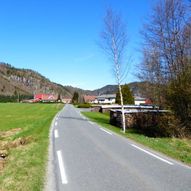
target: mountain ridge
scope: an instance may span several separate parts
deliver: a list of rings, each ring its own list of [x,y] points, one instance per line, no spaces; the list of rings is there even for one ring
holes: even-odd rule
[[[41,74],[33,70],[29,69],[22,69],[16,68],[11,65],[6,63],[0,62],[0,95],[8,95],[8,96],[20,94],[27,95],[32,95],[38,93],[47,93],[60,95],[64,97],[67,97],[72,98],[73,95],[76,90],[80,95],[96,95],[96,96],[104,94],[111,94],[116,93],[118,89],[117,85],[107,85],[98,89],[92,90],[84,90],[80,88],[69,86],[65,86],[51,81],[47,78]],[[139,87],[142,82],[133,82],[128,84],[134,95],[140,95],[140,87]]]

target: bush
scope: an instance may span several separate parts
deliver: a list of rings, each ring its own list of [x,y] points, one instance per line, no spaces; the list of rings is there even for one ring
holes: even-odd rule
[[[171,113],[154,113],[150,114],[140,113],[139,114],[135,116],[135,124],[133,128],[134,128],[139,132],[145,134],[146,136],[153,137],[184,137],[185,135],[185,130],[184,132],[183,128],[181,132],[179,126],[179,121],[175,119],[174,115]]]
[[[84,103],[82,104],[78,104],[77,108],[78,107],[79,108],[90,108],[91,106],[91,104],[89,103]]]
[[[184,130],[188,130],[186,131],[191,134],[191,82],[191,67],[188,67],[188,69],[180,74],[177,78],[171,82],[167,90],[167,100],[169,105],[174,113],[176,117],[179,121],[180,123],[179,128],[180,126],[180,131]]]

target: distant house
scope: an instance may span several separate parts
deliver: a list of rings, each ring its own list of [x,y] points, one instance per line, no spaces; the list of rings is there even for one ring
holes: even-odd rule
[[[111,104],[115,103],[116,99],[116,94],[107,94],[98,96],[97,97],[95,101],[96,103],[103,104]]]
[[[104,94],[106,95],[94,96],[88,95],[84,95],[84,101],[85,103],[100,104],[111,104],[115,103],[116,95],[117,94]]]
[[[58,97],[57,95],[49,94],[35,94],[34,97],[34,101],[37,102],[53,102],[57,101]]]
[[[98,96],[85,95],[83,96],[85,104],[86,103],[101,104],[115,104],[116,100],[116,94],[106,94]],[[135,96],[134,99],[134,104],[137,105],[147,105],[152,104],[152,101],[150,99],[146,98],[139,97]]]
[[[138,97],[134,97],[135,106],[136,105],[140,105],[147,104],[145,105],[151,104],[152,104],[152,103],[151,99]]]
[[[83,99],[84,97],[84,102],[87,103],[95,103],[97,96],[85,95],[84,95]]]
[[[62,100],[63,103],[67,104],[71,103],[72,99],[68,97],[63,97]]]

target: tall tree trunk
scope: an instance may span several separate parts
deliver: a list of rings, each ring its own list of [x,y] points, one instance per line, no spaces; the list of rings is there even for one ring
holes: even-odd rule
[[[123,98],[121,86],[122,85],[118,84],[120,97],[121,103],[122,117],[122,127],[124,134],[126,132],[126,128],[125,117],[125,113],[124,109]]]
[[[112,9],[108,9],[106,13],[106,15],[104,19],[104,26],[105,26],[101,36],[102,40],[102,44],[101,42],[102,47],[105,51],[111,60],[113,65],[113,69],[115,74],[116,81],[119,88],[119,92],[120,96],[122,113],[122,125],[123,131],[125,134],[125,116],[124,111],[123,98],[121,85],[124,75],[120,72],[124,71],[123,72],[125,71],[124,64],[124,54],[126,51],[127,43],[127,39],[126,28],[122,20],[121,16],[117,15],[119,14],[114,13]]]

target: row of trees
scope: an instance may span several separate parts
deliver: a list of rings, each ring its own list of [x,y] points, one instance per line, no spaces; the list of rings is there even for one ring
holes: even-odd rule
[[[178,122],[178,127],[191,133],[191,11],[188,2],[186,5],[184,0],[159,0],[153,8],[152,13],[148,20],[144,25],[142,32],[142,36],[144,40],[143,47],[143,60],[141,64],[141,71],[139,74],[140,79],[148,82],[149,87],[145,87],[145,93],[161,106],[170,108],[173,112]],[[107,55],[111,62],[117,84],[118,84],[120,101],[122,108],[123,130],[125,133],[125,122],[123,102],[124,102],[121,87],[122,81],[126,75],[126,71],[124,66],[127,43],[127,37],[126,28],[121,16],[115,13],[112,9],[108,9],[104,19],[104,27],[101,36],[101,46]],[[125,63],[126,67],[131,63]]]
[[[34,98],[33,97],[32,95],[21,95],[17,96],[19,95],[14,95],[10,96],[0,95],[0,102],[4,103],[9,102],[19,102],[23,100],[30,99]]]
[[[188,5],[184,4],[184,0],[163,0],[156,4],[149,19],[145,25],[142,34],[144,40],[143,51],[143,60],[141,67],[140,77],[141,79],[152,83],[148,92],[159,105],[170,108],[173,111],[178,123],[178,127],[186,133],[191,132],[191,11]]]

